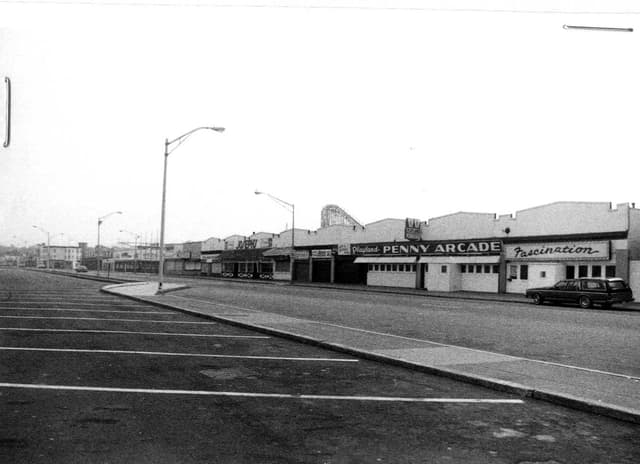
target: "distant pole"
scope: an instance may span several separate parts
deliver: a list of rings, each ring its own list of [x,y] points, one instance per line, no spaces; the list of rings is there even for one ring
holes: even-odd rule
[[[120,211],[115,211],[99,218],[98,219],[98,231],[97,240],[96,255],[97,271],[97,275],[100,276],[101,259],[100,258],[100,227],[103,221],[110,216],[116,214],[122,214],[122,212]]]
[[[100,227],[102,222],[101,219],[98,219],[97,234],[96,258],[96,262],[97,276],[100,276]]]

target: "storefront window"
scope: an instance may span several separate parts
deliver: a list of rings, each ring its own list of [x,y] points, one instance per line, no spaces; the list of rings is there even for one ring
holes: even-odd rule
[[[517,279],[518,266],[516,265],[510,265],[509,268],[509,278],[512,279]]]
[[[569,279],[573,279],[575,276],[575,266],[568,266],[570,265],[566,266],[566,278]]]
[[[578,276],[579,278],[588,277],[588,266],[586,265],[581,265],[579,266],[578,267]]]
[[[493,265],[493,269],[492,270],[494,274],[498,274],[499,272],[499,265]]]
[[[616,266],[606,266],[605,269],[605,276],[608,277],[615,277],[616,273]]]
[[[489,265],[484,265],[484,273],[491,273],[491,266]]]
[[[601,266],[599,265],[596,265],[592,266],[592,272],[591,276],[594,277],[601,277]]]
[[[521,265],[520,268],[520,279],[523,280],[528,280],[528,265]]]
[[[273,264],[270,262],[262,262],[259,264],[260,268],[260,272],[263,273],[272,273],[273,271]]]
[[[275,262],[275,272],[290,272],[290,261],[284,260],[279,260]]]
[[[441,268],[441,273],[447,273],[447,265],[442,265]]]
[[[466,273],[466,266],[467,265],[463,264],[461,266],[461,273]]]
[[[482,265],[476,265],[476,273],[482,273]]]

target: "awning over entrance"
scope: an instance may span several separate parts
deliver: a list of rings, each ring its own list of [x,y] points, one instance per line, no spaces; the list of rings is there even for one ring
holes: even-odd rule
[[[294,252],[293,248],[289,247],[282,247],[278,248],[272,248],[264,252],[263,255],[265,257],[289,256],[291,256]]]
[[[405,257],[357,257],[354,261],[355,264],[401,264],[410,263],[408,264],[416,263],[416,256],[407,256]]]
[[[427,263],[450,264],[496,264],[500,262],[500,255],[490,255],[488,256],[424,256],[419,259],[418,263]]]
[[[221,262],[221,258],[219,253],[217,254],[203,254],[200,256],[201,262],[206,263],[214,263]]]

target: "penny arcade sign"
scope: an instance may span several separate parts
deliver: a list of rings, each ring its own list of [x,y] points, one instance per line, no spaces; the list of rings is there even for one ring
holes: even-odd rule
[[[497,240],[474,240],[470,241],[428,242],[396,243],[385,243],[373,244],[351,245],[351,251],[352,255],[366,256],[367,255],[381,255],[385,256],[404,255],[438,256],[475,255],[496,255],[501,253],[502,249],[502,242]]]

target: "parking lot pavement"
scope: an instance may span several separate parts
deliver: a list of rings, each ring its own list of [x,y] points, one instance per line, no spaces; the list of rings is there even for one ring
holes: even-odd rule
[[[402,368],[390,366],[143,303],[98,293],[99,284],[66,282],[60,277],[14,279],[10,294],[0,274],[0,352],[3,360],[0,366],[0,462],[53,462],[76,463],[99,462],[171,463],[234,462],[521,462],[637,462],[640,454],[631,439],[638,430],[634,425],[573,411]]]
[[[213,289],[209,298],[198,298],[175,294],[156,295],[156,283],[134,284],[106,286],[103,291],[128,296],[233,323],[254,328],[381,361],[397,364],[521,395],[552,402],[633,422],[640,424],[640,377],[626,375],[575,366],[495,353],[362,329],[298,318],[217,303]]]

